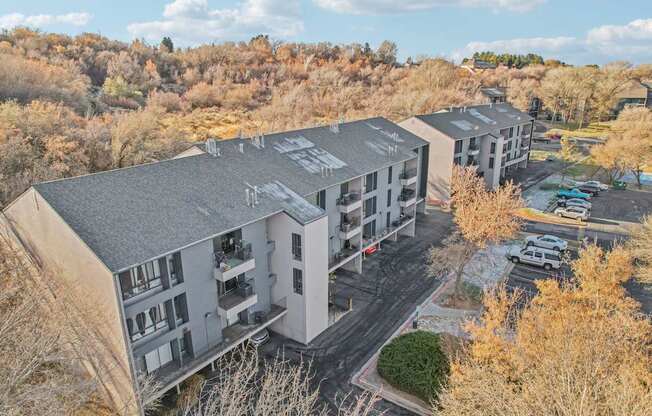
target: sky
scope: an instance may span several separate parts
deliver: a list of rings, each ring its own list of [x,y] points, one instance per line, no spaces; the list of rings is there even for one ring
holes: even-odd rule
[[[408,57],[439,56],[458,61],[476,51],[490,50],[502,53],[537,53],[547,58],[555,58],[571,64],[601,64],[622,59],[635,64],[652,63],[652,0],[344,0],[96,0],[0,0],[0,29],[18,26],[28,26],[51,32],[74,34],[93,32],[124,41],[140,38],[157,45],[163,36],[170,36],[177,47],[192,46],[204,43],[247,40],[260,33],[267,34],[273,39],[296,42],[368,43],[375,48],[385,39],[397,43],[400,61]]]

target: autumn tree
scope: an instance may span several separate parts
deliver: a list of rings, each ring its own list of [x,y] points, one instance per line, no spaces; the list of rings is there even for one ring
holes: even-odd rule
[[[579,161],[582,156],[577,146],[575,141],[570,138],[566,136],[563,136],[560,141],[561,148],[557,155],[559,159],[562,163],[562,174],[561,183],[563,184],[569,166],[574,163]]]
[[[448,387],[442,395],[436,414],[445,416],[498,415],[510,416],[531,415],[549,415],[570,416],[585,415],[642,416],[652,413],[652,359],[649,353],[649,343],[652,336],[652,323],[641,314],[637,302],[627,296],[622,284],[631,278],[632,260],[628,251],[618,247],[607,253],[595,245],[580,251],[580,258],[572,263],[575,279],[569,282],[561,282],[553,279],[536,281],[538,292],[521,310],[514,306],[521,297],[518,293],[510,295],[503,289],[484,297],[485,308],[481,321],[467,325],[472,341],[466,352],[454,363]]]
[[[636,273],[636,277],[640,280],[648,283],[652,283],[652,216],[648,215],[642,218],[641,224],[634,227],[632,231],[631,238],[627,241],[627,246],[631,251],[635,259]]]
[[[429,266],[431,274],[435,276],[451,273],[455,280],[455,298],[460,299],[463,277],[466,266],[477,250],[485,248],[489,245],[498,243],[515,236],[521,225],[520,220],[514,215],[516,210],[523,206],[519,188],[510,181],[495,190],[487,190],[483,179],[477,175],[474,168],[454,166],[451,184],[451,203],[453,218],[456,228],[452,234],[445,239],[443,247],[433,247],[429,253]]]

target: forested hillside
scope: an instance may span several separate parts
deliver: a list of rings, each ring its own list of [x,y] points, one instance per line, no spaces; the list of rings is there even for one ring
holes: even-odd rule
[[[166,38],[157,46],[137,41],[127,44],[93,34],[72,36],[36,32],[22,28],[0,33],[0,206],[12,200],[33,182],[132,165],[169,157],[192,141],[213,137],[225,138],[313,125],[339,119],[348,120],[381,115],[397,121],[417,113],[432,112],[449,106],[476,103],[481,98],[480,88],[484,86],[507,86],[512,103],[526,110],[533,96],[540,96],[549,108],[569,120],[607,118],[616,94],[629,79],[652,76],[652,66],[632,68],[625,64],[614,64],[603,68],[526,65],[522,69],[502,67],[476,75],[442,59],[423,59],[409,65],[396,63],[396,45],[387,41],[374,51],[367,45],[302,44],[274,42],[261,35],[247,42],[206,45],[188,49],[176,49],[172,40]]]

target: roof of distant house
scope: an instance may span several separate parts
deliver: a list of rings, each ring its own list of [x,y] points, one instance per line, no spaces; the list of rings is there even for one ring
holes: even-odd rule
[[[624,90],[617,94],[619,98],[623,99],[626,98],[630,98],[645,99],[648,97],[649,91],[652,87],[652,83],[648,82],[640,82],[633,79],[627,86]]]
[[[487,88],[482,88],[481,91],[484,95],[491,98],[498,97],[502,97],[506,96],[506,89],[502,87],[491,87]]]
[[[480,136],[487,134],[495,133],[502,129],[529,122],[534,119],[527,114],[518,110],[507,103],[491,104],[462,107],[454,107],[446,111],[423,115],[417,115],[416,117],[432,127],[440,131],[450,137],[457,139]]]
[[[282,211],[301,223],[308,223],[324,216],[323,210],[306,201],[304,197],[325,188],[414,157],[414,149],[427,143],[383,117],[266,135],[262,139],[237,139],[218,141],[219,157],[206,153],[77,177],[36,184],[35,188],[105,264],[111,271],[117,272]],[[248,206],[246,189],[252,193],[257,189],[258,205]],[[389,146],[396,147],[396,151],[388,152]]]

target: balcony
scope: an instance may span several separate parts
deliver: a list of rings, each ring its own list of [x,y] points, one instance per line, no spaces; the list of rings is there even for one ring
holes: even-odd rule
[[[480,151],[480,149],[478,145],[470,145],[468,149],[467,154],[470,156],[475,156],[479,155]]]
[[[417,179],[417,169],[415,168],[413,169],[406,170],[400,174],[399,178],[401,185],[406,186],[412,185],[412,184],[416,183]]]
[[[469,157],[467,160],[466,167],[477,169],[479,165],[478,161],[474,158],[473,157]]]
[[[416,203],[416,192],[412,189],[407,188],[409,189],[404,189],[401,193],[398,198],[399,204],[402,208],[408,207]]]
[[[345,222],[340,224],[339,231],[339,238],[342,240],[348,240],[361,232],[361,228],[360,224],[356,221],[352,221],[350,222]]]
[[[530,145],[529,141],[523,141],[521,144],[521,149],[522,151],[526,151],[528,150]]]
[[[253,290],[253,286],[247,283],[245,283],[228,294],[221,296],[218,300],[218,314],[224,317],[228,320],[236,320],[237,314],[256,304],[257,302],[257,296]]]
[[[354,211],[358,209],[362,206],[362,202],[359,193],[355,192],[350,192],[343,195],[337,199],[336,204],[340,213],[346,214]]]
[[[220,252],[214,253],[215,259],[214,278],[222,282],[225,282],[239,275],[255,268],[255,260],[253,257],[250,244],[242,242],[237,247],[235,251],[228,253]]]
[[[333,268],[347,261],[356,255],[360,252],[358,247],[352,246],[348,248],[343,248],[338,252],[333,254],[329,259],[329,271],[332,271]]]

